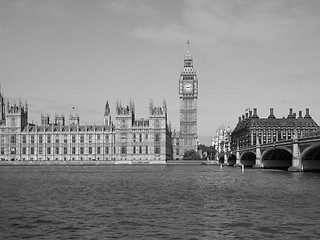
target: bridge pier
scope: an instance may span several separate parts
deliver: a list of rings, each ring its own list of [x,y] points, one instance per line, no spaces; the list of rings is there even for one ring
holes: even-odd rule
[[[224,153],[224,164],[228,165],[228,158],[226,153]]]
[[[309,171],[316,172],[320,172],[320,131],[310,137],[298,138],[295,132],[293,139],[283,140],[285,141],[279,141],[272,143],[261,144],[257,138],[257,144],[254,146],[250,146],[247,148],[236,148],[235,157],[236,162],[235,166],[239,166],[244,165],[249,167],[258,168],[280,169],[295,172]]]
[[[263,165],[261,157],[261,148],[259,142],[258,143],[256,146],[256,157],[255,166],[254,164],[253,168],[263,168]]]
[[[240,155],[239,148],[237,148],[236,153],[236,164],[234,166],[236,167],[241,166]]]
[[[298,172],[303,171],[303,168],[301,156],[298,142],[296,138],[294,138],[293,141],[293,149],[292,166],[287,170],[293,172]]]

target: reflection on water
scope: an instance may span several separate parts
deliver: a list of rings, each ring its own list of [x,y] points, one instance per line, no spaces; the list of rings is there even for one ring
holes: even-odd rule
[[[0,216],[1,238],[78,239],[88,238],[93,239],[125,238],[130,239],[140,238],[149,239],[227,239],[231,238],[246,239],[251,238],[255,239],[268,238],[286,239],[319,238],[320,210],[320,174],[310,173],[295,173],[265,170],[247,170],[242,174],[240,168],[227,167],[221,170],[218,166],[205,165],[197,166],[169,166],[73,166],[69,167],[61,166],[12,166],[0,168],[1,211]]]

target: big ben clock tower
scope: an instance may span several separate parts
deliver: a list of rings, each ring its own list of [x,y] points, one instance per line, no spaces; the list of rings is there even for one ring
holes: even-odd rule
[[[198,80],[195,69],[193,67],[193,60],[192,56],[188,50],[184,58],[184,66],[182,71],[180,75],[179,84],[180,108],[180,138],[182,141],[181,152],[182,156],[187,150],[193,150],[197,151],[197,108],[198,86]]]

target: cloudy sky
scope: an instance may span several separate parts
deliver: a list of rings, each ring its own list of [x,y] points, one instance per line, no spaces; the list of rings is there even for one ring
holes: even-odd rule
[[[209,144],[217,129],[222,123],[232,129],[236,126],[239,116],[243,114],[247,108],[258,108],[259,117],[268,117],[269,108],[274,108],[275,117],[287,117],[289,107],[296,112],[310,108],[310,115],[320,124],[320,0],[188,0],[182,1],[130,0],[89,0],[1,0],[0,5],[0,82],[5,98],[27,100],[29,104],[29,121],[40,122],[40,113],[49,113],[52,119],[55,113],[63,113],[68,117],[74,106],[79,114],[81,123],[101,123],[106,101],[110,103],[114,114],[116,99],[126,105],[131,99],[135,101],[137,118],[148,117],[149,100],[153,99],[155,105],[160,105],[165,98],[169,108],[168,117],[174,128],[179,129],[179,107],[178,84],[188,39],[199,81],[198,116],[198,134],[202,143]]]

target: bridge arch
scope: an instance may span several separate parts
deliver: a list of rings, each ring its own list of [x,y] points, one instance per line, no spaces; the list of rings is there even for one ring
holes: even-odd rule
[[[291,149],[284,147],[277,147],[275,148],[271,148],[264,151],[261,157],[261,160],[264,168],[278,169],[287,170],[288,168],[292,166],[292,157],[293,159],[292,151]]]
[[[240,159],[241,164],[242,164],[247,167],[251,167],[255,165],[256,161],[256,156],[255,152],[252,152],[248,151],[250,152],[245,152],[241,154]]]
[[[228,156],[227,163],[229,166],[232,166],[236,164],[236,155],[235,154],[231,154]]]
[[[320,171],[320,143],[317,143],[306,148],[301,154],[301,159],[304,172],[305,171]]]

